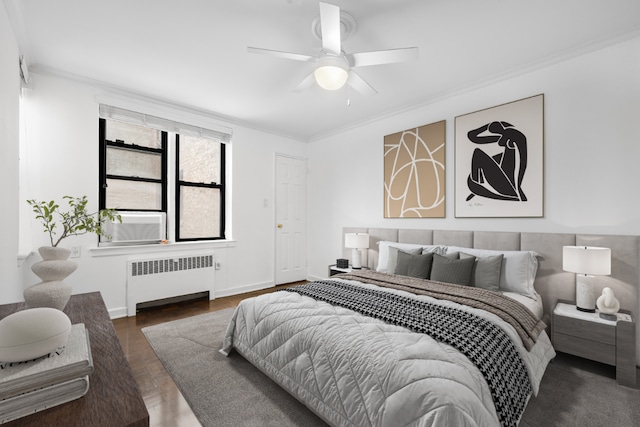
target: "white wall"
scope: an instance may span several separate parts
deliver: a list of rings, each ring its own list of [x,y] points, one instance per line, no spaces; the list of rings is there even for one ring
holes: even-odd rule
[[[1,238],[0,251],[0,304],[17,301],[22,298],[21,275],[18,265],[18,215],[19,147],[19,99],[20,95],[19,54],[16,42],[3,4],[0,8],[0,181],[0,198],[3,202],[0,211],[0,234]]]
[[[309,149],[309,247],[313,248],[309,272],[311,277],[326,275],[327,265],[342,255],[341,228],[347,226],[468,230],[589,233],[640,235],[640,199],[637,188],[640,176],[640,142],[638,138],[638,122],[640,113],[640,37],[522,75],[390,116],[312,143]],[[545,97],[544,124],[545,128],[544,217],[527,219],[454,219],[454,117],[542,93]],[[446,137],[446,219],[383,219],[383,136],[410,128],[443,120],[447,120]]]
[[[63,195],[88,196],[92,210],[97,209],[98,179],[98,100],[105,98],[103,90],[84,83],[53,76],[32,73],[32,87],[25,100],[28,134],[24,141],[29,162],[28,184],[23,198],[50,199],[60,200]],[[307,144],[290,139],[236,125],[229,125],[234,131],[231,146],[232,161],[227,165],[231,169],[232,215],[227,221],[233,228],[232,243],[217,243],[189,246],[193,251],[213,250],[217,261],[222,262],[222,269],[216,272],[216,297],[274,286],[274,224],[273,193],[275,154],[279,152],[306,158]],[[68,238],[60,246],[80,245],[82,254],[78,260],[79,268],[65,280],[73,286],[74,293],[100,291],[112,316],[124,315],[126,305],[126,258],[172,256],[183,248],[179,245],[145,248],[133,248],[131,253],[95,250],[97,237],[92,235]],[[48,243],[45,234],[39,232],[39,225],[33,221],[32,249]],[[38,278],[28,270],[24,286],[38,282]],[[30,264],[40,259],[37,254],[29,258]],[[269,206],[264,207],[265,198]]]
[[[225,295],[272,285],[274,260],[273,205],[274,155],[280,153],[309,158],[309,277],[325,277],[328,265],[341,255],[341,227],[348,226],[629,234],[640,234],[640,201],[636,189],[640,151],[635,127],[640,111],[640,37],[495,84],[417,107],[308,144],[235,125],[232,162],[233,214],[233,245],[211,245],[224,268],[217,272],[217,295]],[[97,96],[100,90],[91,86],[51,76],[32,74],[32,88],[24,98],[27,131],[24,150],[28,159],[28,179],[18,193],[19,78],[17,72],[18,51],[4,9],[0,8],[0,108],[0,143],[4,154],[0,156],[1,198],[8,203],[2,208],[0,263],[3,272],[0,303],[22,300],[22,289],[38,280],[28,269],[23,280],[16,264],[18,209],[26,197],[49,199],[68,194],[89,196],[92,205],[97,207]],[[545,217],[537,219],[457,219],[453,217],[453,124],[456,116],[541,93],[545,95]],[[442,219],[383,219],[383,135],[447,119],[447,216]],[[64,243],[83,246],[79,269],[68,279],[76,293],[100,290],[113,314],[125,308],[125,255],[95,256],[95,236],[86,236]],[[32,238],[26,236],[32,249],[48,242],[36,227]]]

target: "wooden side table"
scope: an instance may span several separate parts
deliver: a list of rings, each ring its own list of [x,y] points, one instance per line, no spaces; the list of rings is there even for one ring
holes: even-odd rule
[[[628,312],[621,312],[617,314],[617,320],[606,320],[599,317],[598,313],[590,313],[577,310],[574,304],[566,302],[558,302],[554,310],[552,322],[553,334],[553,344],[556,350],[562,352],[614,366],[616,367],[616,380],[623,385],[635,387],[636,383],[635,350],[635,321]]]
[[[64,311],[69,317],[72,323],[84,323],[88,333],[94,365],[94,371],[89,377],[89,389],[86,395],[78,399],[7,423],[2,426],[59,426],[72,427],[103,426],[118,427],[122,426],[149,427],[149,414],[125,356],[103,300],[99,292],[72,295]],[[0,305],[0,319],[13,313],[27,308],[26,303]]]

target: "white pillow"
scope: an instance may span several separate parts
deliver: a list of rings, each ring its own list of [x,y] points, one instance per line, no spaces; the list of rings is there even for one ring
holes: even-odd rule
[[[402,243],[387,241],[378,241],[378,262],[376,271],[381,272],[388,272],[389,254],[389,247],[394,247],[401,250],[408,250],[422,248],[422,253],[432,252],[444,255],[446,248],[440,245],[427,245],[406,243]]]
[[[453,246],[447,246],[447,252],[461,252],[478,257],[482,257],[493,256],[503,254],[502,268],[499,286],[500,291],[513,292],[528,296],[532,298],[536,298],[537,294],[534,288],[534,283],[538,267],[537,253],[533,251],[503,251],[468,248]]]

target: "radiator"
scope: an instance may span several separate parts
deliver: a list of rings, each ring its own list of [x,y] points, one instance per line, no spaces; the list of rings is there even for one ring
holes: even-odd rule
[[[190,255],[179,257],[169,257],[163,258],[127,261],[127,316],[136,316],[136,304],[208,291],[210,300],[214,298],[215,267],[213,253],[203,255]]]

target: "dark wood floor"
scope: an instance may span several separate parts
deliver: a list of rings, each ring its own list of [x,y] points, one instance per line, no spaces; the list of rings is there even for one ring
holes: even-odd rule
[[[272,292],[283,287],[298,284],[294,283],[265,290],[211,300],[202,300],[178,303],[139,311],[135,317],[122,318],[113,320],[115,328],[125,354],[131,367],[150,415],[150,427],[183,427],[200,426],[200,424],[171,378],[157,357],[141,331],[144,327],[236,306],[243,299],[265,293]]]

